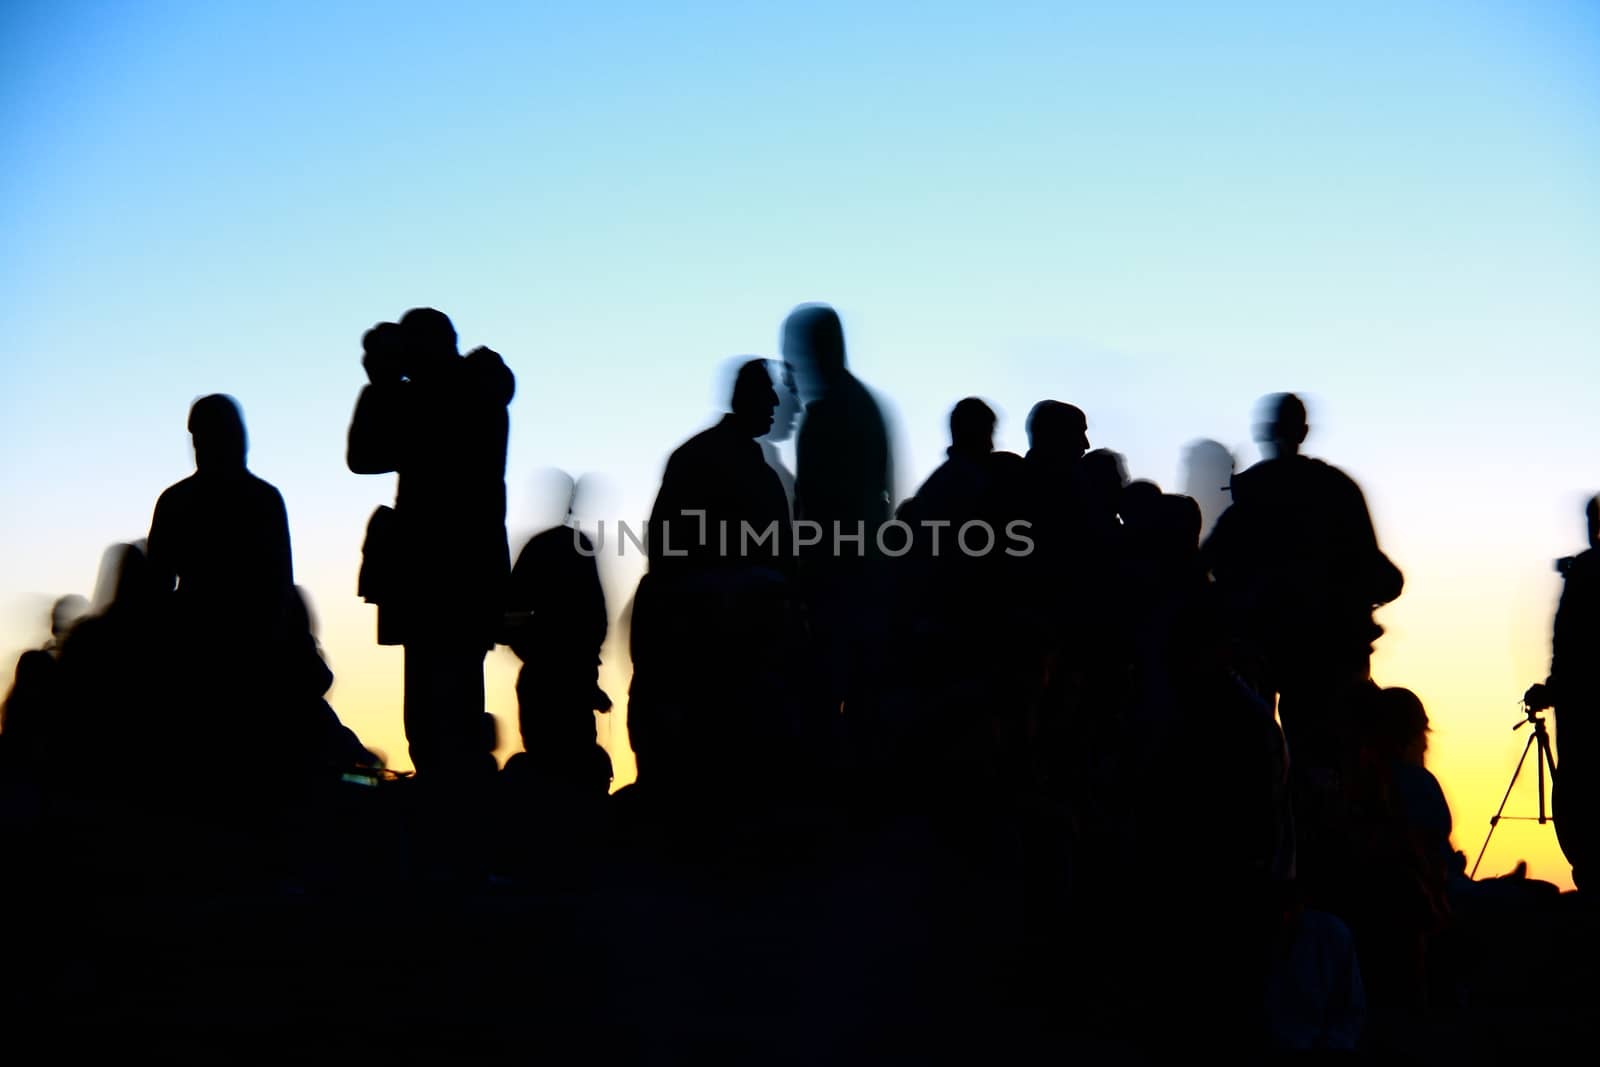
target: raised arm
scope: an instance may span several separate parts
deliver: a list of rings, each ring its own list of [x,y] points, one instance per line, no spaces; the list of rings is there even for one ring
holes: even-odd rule
[[[400,446],[400,383],[371,384],[364,387],[358,399],[349,430],[347,444],[347,465],[354,474],[383,474],[398,470]]]

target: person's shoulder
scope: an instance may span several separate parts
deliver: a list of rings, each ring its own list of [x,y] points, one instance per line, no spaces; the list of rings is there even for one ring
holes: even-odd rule
[[[1330,480],[1355,486],[1355,480],[1342,468],[1324,459],[1313,457],[1299,457],[1306,469],[1316,472],[1316,476]]]
[[[158,511],[165,508],[182,506],[197,493],[199,476],[197,472],[165,488],[158,497],[156,507]]]
[[[244,484],[248,486],[249,491],[263,500],[275,501],[279,506],[283,506],[283,498],[279,489],[274,485],[250,471],[245,471]]]
[[[1264,483],[1269,482],[1276,473],[1276,460],[1260,460],[1246,469],[1236,472],[1231,478],[1231,487],[1234,501],[1240,500],[1241,496],[1246,497]]]

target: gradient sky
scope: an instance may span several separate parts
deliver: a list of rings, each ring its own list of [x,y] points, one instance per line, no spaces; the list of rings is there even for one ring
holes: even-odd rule
[[[353,595],[366,515],[393,496],[392,479],[349,475],[342,460],[364,328],[421,304],[451,313],[465,346],[491,344],[518,374],[509,467],[513,547],[532,527],[531,481],[541,465],[607,476],[600,514],[642,518],[667,451],[712,417],[718,368],[737,353],[774,354],[781,317],[800,300],[832,301],[844,316],[853,367],[893,405],[905,494],[942,458],[944,413],[963,394],[987,396],[1001,413],[1000,446],[1022,450],[1027,407],[1050,395],[1086,408],[1093,442],[1123,451],[1133,473],[1176,488],[1183,445],[1213,436],[1253,463],[1249,416],[1260,394],[1299,389],[1312,404],[1311,453],[1335,461],[1363,482],[1385,547],[1408,577],[1374,665],[1379,681],[1417,689],[1435,721],[1432,764],[1454,806],[1458,846],[1474,856],[1519,752],[1516,698],[1547,669],[1549,620],[1560,586],[1550,560],[1582,547],[1582,500],[1600,488],[1600,431],[1593,417],[1600,334],[1600,8],[1587,3],[932,4],[746,5],[289,3],[13,3],[0,10],[0,325],[6,344],[0,400],[0,653],[39,643],[51,597],[90,590],[105,546],[144,535],[157,493],[192,470],[184,417],[194,397],[225,390],[241,400],[252,437],[251,468],[281,489],[289,506],[298,577],[318,610],[341,716],[404,767],[398,651],[375,649],[373,612]],[[1491,874],[1526,856],[1535,874],[1569,884],[1550,828],[1505,824],[1484,866]],[[490,703],[514,743],[513,658],[490,657]],[[629,595],[638,561],[609,560],[613,612]],[[622,779],[632,774],[619,724],[603,723]],[[610,654],[605,681],[625,693],[625,657]]]

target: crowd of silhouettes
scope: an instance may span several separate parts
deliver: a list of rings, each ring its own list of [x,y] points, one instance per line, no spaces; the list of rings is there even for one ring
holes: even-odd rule
[[[574,482],[557,485],[554,512],[512,560],[506,532],[506,446],[514,376],[495,351],[459,352],[452,322],[428,308],[369,330],[346,460],[355,474],[397,474],[396,500],[370,517],[355,591],[377,606],[377,642],[404,647],[404,722],[415,776],[389,773],[326,702],[332,680],[295,574],[283,498],[246,468],[247,438],[239,404],[220,394],[195,401],[189,419],[197,471],[160,495],[146,540],[109,550],[95,598],[57,601],[46,646],[19,659],[0,734],[8,840],[37,858],[106,876],[351,881],[367,853],[329,843],[373,797],[393,798],[397,877],[468,887],[546,879],[607,853],[758,855],[770,866],[906,860],[942,897],[941,879],[1013,887],[1014,959],[1026,1005],[1155,1049],[1379,1046],[1464,1011],[1459,914],[1536,907],[1548,886],[1473,883],[1451,841],[1451,810],[1424,762],[1429,717],[1414,693],[1373,681],[1374,611],[1402,595],[1402,572],[1383,552],[1360,487],[1336,466],[1301,454],[1311,426],[1299,396],[1267,397],[1255,425],[1266,459],[1242,471],[1214,440],[1191,445],[1184,494],[1131,478],[1121,454],[1091,445],[1089,416],[1064,400],[1041,399],[1027,415],[1025,456],[995,449],[996,411],[977,396],[953,404],[946,459],[897,506],[889,434],[879,400],[849,369],[842,324],[831,307],[807,303],[781,325],[781,359],[741,359],[722,418],[670,452],[646,528],[648,567],[623,618],[631,671],[627,716],[638,779],[618,792],[593,717],[612,708],[598,673],[610,619],[593,543],[573,519]],[[1595,718],[1597,504],[1590,504],[1590,551],[1567,563],[1550,682],[1528,695],[1556,705],[1562,748],[1557,824],[1579,880],[1597,867],[1589,720]],[[484,691],[483,657],[499,643],[516,653],[521,752],[500,769]],[[243,760],[263,768],[254,779],[209,774]],[[183,827],[166,853],[148,845],[164,825]],[[785,469],[777,445],[794,438],[795,471]],[[188,859],[156,872],[152,855]]]

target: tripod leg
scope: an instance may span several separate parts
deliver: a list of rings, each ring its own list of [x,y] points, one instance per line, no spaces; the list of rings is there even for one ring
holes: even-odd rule
[[[1548,767],[1548,775],[1551,785],[1553,810],[1553,791],[1557,776],[1556,764],[1553,756],[1551,744],[1547,733],[1541,731],[1539,738],[1540,744],[1541,797],[1540,802],[1541,823],[1548,821],[1544,818],[1545,810],[1543,783],[1545,776],[1545,768]],[[1553,812],[1549,819],[1553,821]]]
[[[1538,725],[1533,739],[1538,741],[1538,752],[1535,759],[1537,772],[1538,786],[1538,821],[1541,826],[1548,822],[1546,799],[1546,763],[1549,757],[1548,744],[1541,721]]]
[[[1475,879],[1476,873],[1486,852],[1494,831],[1503,814],[1504,809],[1524,764],[1529,751],[1533,746],[1538,736],[1536,733],[1529,736],[1498,809],[1494,816],[1490,818],[1490,829],[1478,856],[1469,875],[1469,879]],[[1541,763],[1540,770],[1542,778],[1543,767]]]

